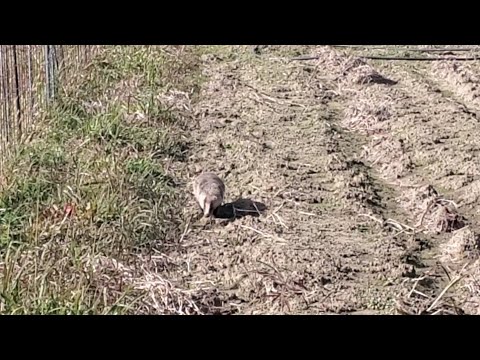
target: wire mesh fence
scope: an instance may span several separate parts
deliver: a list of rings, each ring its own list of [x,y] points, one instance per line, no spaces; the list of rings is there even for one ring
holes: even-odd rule
[[[0,45],[0,175],[2,171],[5,160],[18,143],[25,137],[40,114],[54,100],[62,86],[68,84],[69,78],[75,74],[91,60],[93,55],[99,50],[99,46],[87,45],[76,46],[70,45]]]

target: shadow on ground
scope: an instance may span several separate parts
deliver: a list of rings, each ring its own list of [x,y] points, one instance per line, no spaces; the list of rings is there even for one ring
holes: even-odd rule
[[[215,217],[221,219],[234,219],[241,218],[247,216],[259,217],[267,208],[266,204],[248,199],[241,198],[233,202],[224,204],[215,210],[214,215]]]

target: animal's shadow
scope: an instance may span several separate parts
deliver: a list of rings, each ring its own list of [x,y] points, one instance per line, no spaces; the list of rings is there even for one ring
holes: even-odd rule
[[[251,200],[251,199],[240,198],[233,202],[224,204],[216,209],[213,214],[216,218],[223,219],[236,219],[241,218],[247,216],[257,217],[261,215],[268,207],[263,203]]]

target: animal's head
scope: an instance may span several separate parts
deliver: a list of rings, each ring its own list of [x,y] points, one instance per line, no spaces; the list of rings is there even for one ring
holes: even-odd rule
[[[205,217],[211,217],[213,214],[216,208],[217,208],[221,205],[222,201],[221,197],[213,195],[206,195],[202,194],[201,199],[201,203],[203,204],[202,209],[203,207],[203,212]]]
[[[209,217],[211,215],[212,211],[211,208],[212,210],[211,202],[207,194],[203,193],[199,193],[197,199],[203,211],[205,217]]]
[[[204,212],[204,217],[211,217],[213,212],[213,207],[212,209],[211,203],[207,202],[205,203]]]

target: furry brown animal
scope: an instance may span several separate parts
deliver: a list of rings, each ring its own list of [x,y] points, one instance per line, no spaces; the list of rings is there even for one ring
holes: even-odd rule
[[[196,199],[203,211],[205,217],[211,217],[215,209],[222,205],[224,198],[225,190],[225,186],[223,182],[216,174],[210,172],[206,172],[199,175],[195,180],[193,185],[193,189],[194,195]]]

